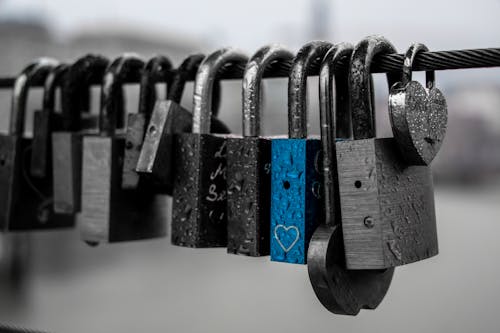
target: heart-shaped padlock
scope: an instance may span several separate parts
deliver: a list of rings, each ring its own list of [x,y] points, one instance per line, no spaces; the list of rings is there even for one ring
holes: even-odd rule
[[[416,42],[408,50],[405,56],[403,68],[402,80],[391,87],[389,98],[389,111],[394,137],[406,162],[412,165],[429,165],[437,154],[445,137],[447,122],[447,105],[443,94],[435,86],[435,76],[433,71],[426,72],[426,89],[418,81],[412,81],[412,66],[417,53],[429,50],[425,45]]]

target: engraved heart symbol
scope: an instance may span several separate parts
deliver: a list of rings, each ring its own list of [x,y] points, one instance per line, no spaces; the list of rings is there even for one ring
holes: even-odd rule
[[[389,110],[393,132],[394,136],[402,154],[407,162],[413,165],[429,165],[437,154],[441,146],[445,136],[447,124],[447,105],[444,96],[439,89],[433,87],[429,89],[424,88],[419,82],[411,81],[405,87],[400,83],[396,83],[391,89],[389,100]]]
[[[289,252],[297,242],[299,240],[300,234],[299,229],[295,226],[285,226],[281,224],[274,227],[274,236],[278,243],[285,253]],[[284,230],[281,233],[280,230]],[[293,233],[296,236],[292,236]],[[286,243],[289,246],[285,246]],[[292,240],[294,241],[289,241]]]

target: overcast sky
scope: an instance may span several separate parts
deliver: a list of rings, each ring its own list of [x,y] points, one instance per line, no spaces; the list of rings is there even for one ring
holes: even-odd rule
[[[0,11],[4,14],[27,11],[39,13],[46,17],[54,30],[62,35],[79,30],[110,24],[127,25],[153,31],[162,31],[196,37],[209,38],[211,42],[221,45],[229,44],[248,49],[254,49],[272,41],[299,43],[312,37],[305,30],[311,22],[311,0],[256,0],[248,1],[226,0],[143,0],[139,1],[123,0],[0,0]],[[406,48],[411,41],[423,41],[432,49],[450,49],[499,46],[500,0],[463,1],[459,0],[423,0],[413,1],[391,0],[378,1],[344,0],[332,1],[328,10],[331,21],[330,28],[332,39],[356,41],[366,35],[376,33],[385,35],[399,48]]]

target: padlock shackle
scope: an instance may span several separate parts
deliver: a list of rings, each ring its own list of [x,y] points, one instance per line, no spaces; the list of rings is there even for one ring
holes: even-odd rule
[[[410,46],[405,54],[403,65],[403,71],[401,81],[404,88],[408,83],[412,81],[412,69],[414,61],[418,53],[424,52],[428,52],[429,50],[425,44],[419,43],[415,43]],[[426,85],[427,89],[433,89],[435,82],[435,71],[426,71],[425,73]]]
[[[8,134],[21,136],[23,135],[24,127],[25,114],[29,88],[31,82],[37,80],[41,80],[45,81],[46,77],[53,68],[59,64],[57,60],[50,58],[39,58],[31,63],[23,69],[21,73],[16,77],[13,88],[9,129]]]
[[[170,80],[169,76],[172,65],[171,61],[167,57],[160,55],[156,55],[149,60],[144,67],[140,82],[139,103],[138,112],[144,114],[149,118],[152,114],[157,97],[156,90],[156,83],[158,82],[158,78],[163,81],[167,81],[167,89]]]
[[[248,58],[244,53],[232,48],[222,48],[208,55],[199,66],[195,80],[193,98],[193,122],[192,133],[205,134],[210,133],[212,115],[216,116],[212,109],[212,103],[214,88],[214,83],[217,81],[221,74],[227,71],[243,71]]]
[[[348,43],[339,43],[332,47],[325,56],[321,65],[319,79],[320,120],[322,151],[322,164],[324,215],[324,220],[326,224],[341,224],[340,203],[340,198],[338,184],[336,149],[335,143],[337,138],[349,139],[351,130],[349,104],[348,77],[349,65],[345,60],[351,57],[353,50],[353,46]],[[339,66],[340,62],[344,62],[345,66]]]
[[[278,44],[267,45],[259,49],[250,59],[247,64],[243,75],[242,90],[242,107],[243,113],[242,128],[244,137],[256,137],[260,136],[261,130],[260,120],[261,116],[261,98],[262,78],[265,73],[273,69],[274,66],[282,62],[290,62],[293,58],[293,53],[284,47]]]
[[[62,111],[63,121],[62,128],[66,131],[77,131],[81,130],[81,120],[85,105],[89,105],[88,101],[82,101],[82,98],[90,99],[89,91],[92,82],[102,82],[103,77],[106,69],[109,64],[109,60],[101,55],[88,54],[77,59],[69,68],[65,79],[62,86]]]
[[[307,138],[307,79],[308,75],[315,74],[319,71],[321,62],[326,54],[333,44],[325,41],[313,41],[304,45],[298,52],[293,61],[289,76],[288,89],[288,130],[289,138],[300,139]]]
[[[49,112],[53,112],[55,108],[56,94],[56,89],[60,82],[64,79],[69,68],[68,64],[60,64],[51,70],[47,76],[44,83],[43,98],[42,106],[43,110],[48,110]]]
[[[133,78],[138,81],[140,79],[144,65],[144,61],[138,55],[131,53],[126,53],[117,58],[108,66],[104,75],[101,93],[101,104],[99,116],[99,134],[105,136],[113,136],[117,128],[123,127],[123,120],[125,116],[125,106],[123,88],[123,84],[126,78]]]
[[[185,58],[181,64],[176,70],[176,72],[168,87],[167,99],[179,104],[181,103],[182,98],[186,82],[191,78],[195,76],[201,63],[206,56],[203,54],[193,54]],[[218,113],[220,101],[220,82],[218,79],[214,84],[212,98],[212,109],[215,117]]]
[[[186,83],[189,77],[194,77],[201,63],[206,56],[202,54],[193,54],[186,57],[176,70],[175,74],[168,89],[167,99],[173,101],[178,104],[180,104]]]
[[[383,36],[374,35],[366,37],[355,46],[351,59],[349,74],[349,83],[350,97],[352,120],[353,136],[355,140],[372,138],[376,138],[376,128],[372,77],[370,73],[370,67],[375,56],[391,54],[397,52],[394,46]],[[387,77],[389,89],[395,83],[399,81],[399,74],[394,72],[387,73]]]

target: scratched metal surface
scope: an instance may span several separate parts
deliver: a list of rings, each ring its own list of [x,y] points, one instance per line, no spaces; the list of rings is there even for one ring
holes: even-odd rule
[[[226,142],[224,138],[203,134],[184,133],[174,136],[176,168],[173,193],[172,230],[172,244],[189,247],[223,247],[227,246],[226,183]]]
[[[271,190],[271,260],[292,263],[305,264],[306,260],[309,241],[318,222],[317,217],[319,210],[319,196],[320,190],[319,186],[320,176],[318,172],[319,153],[321,148],[320,141],[315,139],[277,139],[272,141]]]
[[[396,266],[421,260],[436,255],[438,251],[432,177],[430,169],[425,166],[407,166],[402,162],[393,139],[365,140],[345,141],[337,143],[337,155],[344,241],[347,266],[353,269],[378,269]],[[368,216],[372,218],[373,226],[368,227],[365,222]]]
[[[253,256],[269,255],[270,213],[270,199],[271,185],[270,178],[271,144],[270,140],[254,137],[246,137],[242,138],[228,138],[227,172],[228,188],[228,203],[227,207],[228,219],[228,252],[238,254]]]

